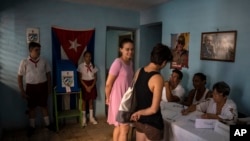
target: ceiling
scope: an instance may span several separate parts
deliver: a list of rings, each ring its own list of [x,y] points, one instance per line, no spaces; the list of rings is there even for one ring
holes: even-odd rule
[[[75,3],[90,4],[101,6],[104,6],[116,8],[131,10],[139,11],[147,9],[152,7],[166,2],[170,0],[63,0],[66,1]]]

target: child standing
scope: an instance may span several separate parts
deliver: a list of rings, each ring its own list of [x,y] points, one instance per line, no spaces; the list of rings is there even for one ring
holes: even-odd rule
[[[35,127],[36,107],[41,107],[43,117],[45,124],[48,129],[52,130],[52,127],[50,123],[48,112],[48,103],[47,105],[48,96],[51,92],[51,69],[49,65],[44,59],[40,58],[40,53],[41,45],[38,43],[34,42],[30,42],[29,45],[29,55],[27,59],[23,59],[20,64],[18,72],[18,82],[19,88],[21,92],[22,97],[27,100],[29,112],[28,111],[29,119],[29,124],[28,136],[30,136],[34,133]],[[26,89],[24,89],[23,78],[23,76],[26,83]]]
[[[83,94],[82,109],[83,118],[82,121],[82,125],[83,127],[87,125],[86,122],[86,101],[88,101],[89,107],[89,119],[92,124],[97,124],[97,122],[94,117],[93,110],[94,100],[96,99],[97,95],[96,83],[97,79],[96,72],[98,71],[97,69],[91,62],[92,57],[90,52],[89,51],[85,51],[87,52],[84,52],[84,62],[79,65],[77,70],[79,73],[80,74],[79,77],[81,84]]]

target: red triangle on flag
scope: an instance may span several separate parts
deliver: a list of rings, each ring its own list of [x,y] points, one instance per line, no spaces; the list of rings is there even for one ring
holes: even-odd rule
[[[56,34],[60,43],[62,48],[69,59],[70,60],[75,64],[77,64],[80,57],[85,48],[88,44],[93,34],[94,30],[86,30],[82,31],[76,30],[69,30],[57,28],[53,28],[53,30]]]

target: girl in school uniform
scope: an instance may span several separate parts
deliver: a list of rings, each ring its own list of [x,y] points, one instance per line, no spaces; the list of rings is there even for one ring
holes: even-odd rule
[[[88,100],[89,108],[89,121],[93,124],[97,124],[97,122],[95,118],[94,117],[93,110],[94,108],[93,103],[97,96],[96,81],[97,80],[96,73],[98,71],[97,69],[91,62],[92,57],[90,52],[89,51],[85,51],[87,52],[84,52],[84,62],[79,65],[77,70],[79,73],[80,74],[79,77],[81,84],[83,97],[82,102],[82,112],[83,116],[82,121],[82,125],[83,127],[87,125],[86,122],[86,103]]]

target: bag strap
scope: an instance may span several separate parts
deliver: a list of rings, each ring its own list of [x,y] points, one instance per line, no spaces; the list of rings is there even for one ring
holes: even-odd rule
[[[135,74],[131,83],[131,87],[134,87],[134,85],[136,82],[140,72],[141,68],[137,69],[137,70]]]

